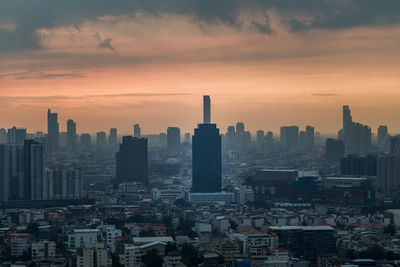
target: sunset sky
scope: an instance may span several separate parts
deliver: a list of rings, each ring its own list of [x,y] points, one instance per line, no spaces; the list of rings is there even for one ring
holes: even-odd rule
[[[312,125],[321,133],[336,133],[341,126],[342,105],[349,104],[354,120],[369,125],[375,133],[378,125],[387,124],[391,133],[400,132],[400,0],[264,0],[64,0],[0,0],[0,128],[27,127],[29,132],[45,131],[47,108],[59,114],[60,129],[65,131],[67,118],[76,120],[78,132],[94,132],[116,127],[121,134],[131,133],[133,123],[140,123],[144,134],[164,132],[168,126],[179,126],[183,132],[190,131],[202,120],[202,94],[210,94],[212,102],[212,119],[224,133],[227,126],[242,120],[252,133],[259,129],[277,131],[282,125]]]

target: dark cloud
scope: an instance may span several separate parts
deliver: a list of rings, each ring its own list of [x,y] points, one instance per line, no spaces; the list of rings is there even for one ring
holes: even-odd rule
[[[271,10],[275,11],[290,31],[303,31],[313,29],[338,29],[358,26],[383,25],[399,23],[400,19],[400,0],[379,1],[375,0],[309,0],[305,1],[293,0],[249,0],[245,1],[239,0],[153,0],[87,0],[83,1],[79,0],[58,1],[50,0],[1,0],[0,5],[0,24],[16,24],[15,30],[11,31],[0,29],[0,51],[35,49],[40,48],[40,42],[35,30],[43,28],[47,29],[63,25],[81,25],[82,21],[89,20],[97,20],[101,17],[108,15],[117,17],[124,15],[133,17],[137,13],[142,13],[156,17],[162,15],[175,14],[187,16],[192,21],[204,27],[208,24],[225,24],[234,27],[242,28],[243,22],[239,16],[244,13],[253,14],[260,11],[266,13]],[[251,21],[252,26],[263,33],[271,34],[272,30],[267,19],[265,22]],[[112,50],[111,37],[104,40],[101,46]],[[81,28],[74,26],[78,31]]]
[[[116,51],[114,47],[111,44],[112,39],[110,38],[102,39],[98,33],[96,31],[96,34],[94,36],[99,43],[98,46],[99,48],[103,48],[108,49],[114,52]]]
[[[70,73],[53,73],[35,72],[31,72],[27,71],[25,72],[18,72],[14,73],[0,74],[0,79],[11,77],[17,80],[36,79],[51,79],[67,77],[72,78],[82,78],[87,77],[85,74],[76,72]]]

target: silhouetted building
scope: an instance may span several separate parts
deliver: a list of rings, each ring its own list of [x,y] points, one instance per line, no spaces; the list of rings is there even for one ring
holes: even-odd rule
[[[345,152],[348,154],[367,154],[371,149],[371,130],[368,126],[358,123],[353,122],[349,106],[344,104],[343,109],[343,138],[345,145]]]
[[[196,127],[192,140],[192,158],[193,192],[207,193],[208,192],[220,192],[222,185],[222,161],[221,140],[221,136],[218,129],[215,124],[207,123],[199,124],[197,129]],[[208,118],[204,118],[204,122],[206,122]]]
[[[191,134],[189,133],[185,133],[184,139],[184,143],[189,144],[191,143]]]
[[[307,149],[312,150],[314,147],[314,142],[315,144],[314,138],[315,140],[314,133],[314,127],[310,126],[307,126],[306,129],[306,138],[305,145]]]
[[[4,128],[0,128],[0,144],[6,144],[8,143],[7,132]]]
[[[59,149],[59,131],[58,114],[56,113],[51,113],[51,111],[49,108],[48,110],[47,118],[48,122],[48,128],[47,135],[49,139],[50,148],[49,151],[53,152]]]
[[[25,150],[24,145],[8,145],[8,153],[9,163],[8,167],[9,175],[9,184],[10,190],[9,199],[15,200],[18,199],[24,199],[25,197]]]
[[[167,135],[164,133],[160,133],[159,137],[160,141],[160,146],[164,148],[168,147],[167,146]]]
[[[76,145],[76,137],[77,139],[76,132],[76,123],[71,119],[70,118],[67,122],[67,147],[70,149],[75,149]]]
[[[81,138],[80,142],[83,147],[87,148],[91,146],[91,135],[87,133],[83,133],[82,135],[81,133]]]
[[[25,140],[24,150],[25,152],[24,164],[25,164],[24,172],[25,172],[24,176],[25,190],[25,199],[38,200],[42,200],[42,190],[43,186],[42,183],[44,172],[44,156],[45,148],[44,144],[31,140]]]
[[[272,143],[273,141],[273,132],[272,131],[268,131],[266,135],[266,142],[268,143]]]
[[[9,191],[9,181],[8,160],[8,149],[7,145],[2,144],[1,146],[0,144],[0,202],[6,202],[8,201]]]
[[[306,132],[304,131],[300,131],[299,134],[299,147],[304,148],[306,148]]]
[[[260,144],[264,143],[265,140],[263,139],[265,139],[264,132],[263,130],[258,130],[257,133],[256,138],[257,136],[257,142]]]
[[[23,145],[26,138],[26,129],[24,128],[19,128],[13,127],[9,129],[8,130],[8,135],[7,133],[8,140],[8,144],[14,144]]]
[[[379,126],[378,129],[378,145],[381,146],[385,146],[389,143],[388,142],[389,137],[388,130],[387,126]]]
[[[344,141],[335,139],[329,138],[326,141],[325,149],[326,157],[327,161],[339,163],[342,157],[343,158],[344,156]]]
[[[177,127],[168,127],[167,132],[167,147],[169,152],[176,152],[180,150],[180,129]]]
[[[211,121],[211,109],[210,96],[206,95],[204,95],[203,98],[203,110],[204,124],[209,124]]]
[[[96,140],[98,148],[99,147],[104,147],[106,144],[106,133],[101,131],[102,132],[97,132],[97,136]]]
[[[375,155],[369,155],[361,157],[357,155],[349,155],[345,158],[341,158],[341,174],[343,175],[362,176],[376,176],[377,174],[377,156]]]
[[[388,196],[397,196],[400,191],[400,158],[396,156],[383,156],[378,158],[377,163],[377,190],[378,192]]]
[[[84,197],[83,192],[83,171],[79,169],[55,170],[47,169],[44,174],[43,185],[42,200],[56,200],[77,199],[81,199]]]
[[[120,145],[119,150],[116,154],[116,174],[118,182],[140,182],[146,184],[148,183],[148,146],[146,138],[137,138],[130,136],[124,136]]]
[[[298,148],[299,130],[298,126],[285,126],[280,128],[280,140],[282,145],[287,148],[292,150]]]
[[[109,144],[113,146],[117,145],[118,141],[117,140],[117,129],[115,128],[111,128],[110,131],[109,140]]]
[[[134,124],[134,137],[137,138],[141,138],[141,129],[139,124]]]

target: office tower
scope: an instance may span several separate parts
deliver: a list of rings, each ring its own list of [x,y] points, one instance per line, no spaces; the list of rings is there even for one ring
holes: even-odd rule
[[[134,124],[134,137],[137,138],[141,138],[141,129],[139,124]]]
[[[56,113],[52,113],[50,109],[48,109],[47,119],[48,125],[48,131],[47,133],[49,140],[50,147],[49,150],[51,152],[57,151],[59,147],[59,131],[58,114]]]
[[[180,129],[177,127],[168,127],[167,130],[167,148],[169,152],[176,152],[180,150]]]
[[[90,134],[86,133],[82,133],[84,134],[81,134],[81,138],[80,142],[82,146],[86,147],[86,148],[91,146],[91,138]]]
[[[116,128],[112,128],[110,129],[109,140],[109,144],[113,146],[117,145],[118,141],[117,140],[117,130]]]
[[[199,124],[197,129],[196,127],[192,140],[192,158],[193,192],[220,192],[222,185],[222,170],[221,147],[221,136],[218,129],[215,124],[207,123]],[[205,117],[204,121],[206,121]]]
[[[203,98],[203,119],[204,119],[203,123],[205,124],[209,124],[211,120],[211,113],[210,100],[210,96],[206,95],[204,95]]]
[[[96,138],[97,146],[100,147],[104,147],[106,144],[106,133],[102,131],[101,132],[97,132]]]
[[[329,138],[326,140],[325,151],[327,161],[335,163],[339,163],[342,157],[343,159],[344,155],[344,142],[341,140],[330,138]]]
[[[42,200],[42,182],[44,174],[44,153],[45,149],[44,144],[31,140],[25,140],[24,150],[25,150],[25,185],[25,199],[38,200]]]
[[[341,158],[341,175],[364,176],[376,176],[377,174],[377,156],[375,155],[369,155],[361,157],[357,155],[349,155],[345,158]]]
[[[44,173],[43,183],[42,200],[50,200],[57,199],[55,200],[74,199],[81,199],[84,197],[83,192],[83,174],[82,170],[78,169],[68,169],[64,170],[52,169],[46,169]]]
[[[266,142],[268,143],[272,143],[273,141],[273,132],[272,131],[268,131],[266,135]]]
[[[353,122],[349,106],[344,104],[343,109],[343,138],[345,146],[345,152],[348,154],[365,154],[369,152],[371,148],[371,129],[367,126],[359,123]]]
[[[167,146],[167,135],[164,133],[160,133],[159,137],[160,139],[160,146],[164,148],[168,147]]]
[[[298,126],[285,126],[280,128],[280,141],[283,146],[289,149],[296,149],[298,146],[299,131]]]
[[[26,138],[26,129],[24,128],[18,128],[15,127],[8,129],[8,135],[7,133],[8,140],[8,144],[16,144],[23,145]]]
[[[25,150],[24,145],[8,145],[8,155],[9,163],[8,167],[9,175],[9,183],[10,191],[9,198],[13,200],[20,199],[25,199]]]
[[[400,158],[395,156],[383,156],[378,158],[377,163],[377,192],[391,197],[398,196],[400,185]]]
[[[300,131],[299,134],[299,147],[304,148],[306,147],[306,132],[304,131]]]
[[[76,145],[76,123],[71,119],[70,118],[67,122],[67,147],[70,149],[75,149]]]
[[[8,160],[8,149],[7,145],[2,144],[1,146],[0,144],[0,202],[7,202],[9,197],[9,181]]]
[[[146,138],[137,138],[130,136],[124,136],[120,145],[119,150],[116,154],[116,177],[119,182],[140,182],[148,185],[148,142]]]
[[[191,136],[191,134],[189,133],[185,133],[184,138],[184,143],[189,144],[190,144]]]
[[[388,130],[387,126],[379,126],[378,129],[378,144],[379,146],[383,146],[387,145],[389,136],[388,134]]]
[[[264,132],[263,130],[258,130],[257,133],[256,138],[257,136],[257,141],[259,144],[264,143],[264,137],[265,139]]]
[[[242,133],[243,135],[245,131],[245,127],[243,122],[237,122],[236,127],[236,134],[241,135]]]
[[[7,135],[7,131],[3,128],[1,128],[0,131],[0,144],[7,144],[8,142]]]
[[[226,136],[225,134],[224,143],[225,145],[230,148],[235,144],[236,138],[235,126],[228,126]]]
[[[344,138],[343,133],[343,129],[340,129],[338,132],[338,139],[343,141]]]
[[[312,150],[314,147],[314,142],[315,144],[314,138],[315,140],[314,133],[314,127],[310,126],[307,126],[306,129],[306,143],[305,145],[307,149]]]

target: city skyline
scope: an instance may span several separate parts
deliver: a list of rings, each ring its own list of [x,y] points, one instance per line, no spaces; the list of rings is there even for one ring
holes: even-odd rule
[[[375,130],[381,124],[388,125],[390,131],[400,132],[399,114],[400,54],[398,1],[386,1],[384,5],[371,1],[352,1],[347,4],[341,1],[306,2],[302,6],[288,1],[284,3],[255,1],[245,5],[237,1],[225,2],[215,5],[207,1],[199,5],[192,1],[180,5],[178,0],[167,6],[152,0],[147,7],[136,1],[128,4],[101,2],[94,12],[89,1],[85,6],[63,3],[58,5],[44,0],[22,4],[18,1],[3,1],[0,5],[0,85],[0,112],[14,114],[0,118],[2,127],[23,126],[34,131],[46,129],[42,117],[43,110],[50,108],[60,114],[60,121],[75,120],[81,132],[94,132],[115,127],[122,133],[130,133],[131,123],[141,123],[144,133],[156,133],[172,125],[178,126],[184,131],[194,128],[200,119],[198,97],[205,94],[212,95],[215,107],[214,121],[223,128],[242,120],[253,133],[260,128],[277,132],[280,126],[300,122],[299,126],[312,125],[321,133],[334,133],[340,126],[340,109],[342,105],[351,105],[355,117]],[[97,116],[102,117],[103,128],[97,122]],[[38,14],[42,16],[43,20],[36,20]]]

